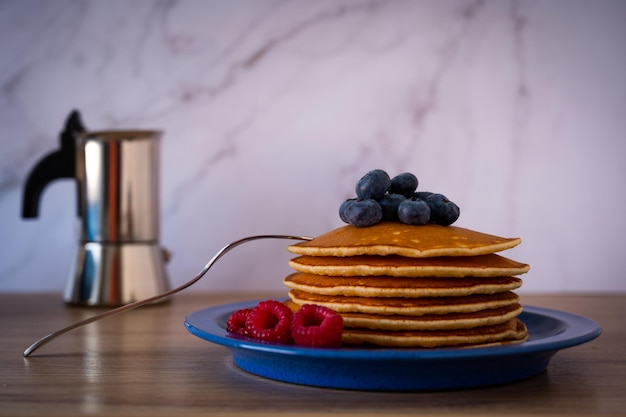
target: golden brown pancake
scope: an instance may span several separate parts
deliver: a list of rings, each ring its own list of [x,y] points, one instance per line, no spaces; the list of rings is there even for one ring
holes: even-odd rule
[[[513,276],[528,272],[529,265],[517,262],[495,254],[454,257],[413,258],[394,255],[382,256],[376,256],[360,255],[347,257],[317,256],[300,256],[290,260],[289,265],[297,271],[319,275],[334,276],[379,276],[383,275],[409,277],[486,277]]]
[[[398,222],[382,222],[371,227],[361,228],[349,225],[337,228],[310,241],[302,242],[288,247],[289,251],[298,255],[317,256],[335,256],[339,257],[361,255],[398,255],[410,257],[468,256],[482,255],[497,252],[517,246],[522,242],[520,238],[504,238],[454,226],[443,226],[432,224],[417,226],[408,225]]]
[[[429,314],[419,316],[397,315],[382,315],[362,313],[339,313],[343,319],[344,328],[352,328],[390,330],[446,330],[478,327],[503,323],[517,317],[524,310],[520,303],[516,303],[503,307],[467,313]],[[288,299],[285,303],[295,313],[301,306]]]
[[[346,345],[373,345],[391,347],[422,347],[426,348],[447,347],[464,347],[488,344],[499,344],[521,342],[527,339],[528,335],[526,326],[519,319],[515,318],[504,323],[488,326],[484,326],[468,329],[424,331],[391,331],[356,329],[346,328],[343,333],[342,342]]]
[[[290,299],[298,305],[315,304],[327,307],[339,313],[353,312],[386,315],[392,314],[417,316],[431,314],[465,313],[508,306],[519,302],[519,296],[510,291],[493,294],[480,294],[457,297],[424,297],[416,298],[394,297],[367,297],[333,296],[309,293],[297,290],[291,290],[288,294]]]
[[[389,330],[442,330],[471,328],[483,326],[499,324],[515,318],[524,310],[520,304],[511,304],[511,305],[499,308],[482,310],[468,313],[431,314],[420,316],[392,315],[379,315],[360,313],[341,313],[344,322],[344,326],[350,328],[359,328]]]
[[[447,296],[461,296],[473,294],[489,294],[513,290],[522,286],[522,279],[515,277],[476,278],[472,277],[457,278],[437,277],[396,277],[386,276],[352,277],[327,276],[296,272],[286,277],[283,282],[287,287],[316,294],[372,297],[424,297]]]
[[[520,238],[504,238],[454,226],[425,225],[411,226],[396,222],[382,222],[371,227],[359,228],[349,225],[335,229],[312,240],[289,246],[288,250],[298,256],[288,262],[297,271],[284,279],[285,285],[290,288],[287,304],[294,312],[304,304],[316,304],[330,308],[342,316],[344,324],[343,341],[344,345],[363,345],[423,348],[484,346],[518,343],[527,339],[528,333],[525,325],[518,318],[523,309],[514,290],[522,286],[522,280],[515,276],[529,272],[529,265],[512,260],[494,253],[512,248],[521,243]]]

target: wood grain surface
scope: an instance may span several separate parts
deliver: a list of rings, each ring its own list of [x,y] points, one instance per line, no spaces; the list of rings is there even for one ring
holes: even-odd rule
[[[603,334],[594,341],[558,352],[552,360],[546,372],[527,380],[500,386],[459,391],[394,393],[349,391],[294,385],[261,378],[242,371],[233,364],[228,350],[192,336],[183,326],[183,320],[188,313],[213,305],[262,298],[282,298],[285,294],[216,294],[192,292],[175,296],[169,303],[145,307],[96,322],[66,334],[44,346],[27,359],[22,357],[23,349],[42,336],[100,311],[90,308],[68,307],[62,303],[60,294],[0,294],[0,415],[31,416],[117,415],[122,416],[225,416],[270,415],[274,416],[467,415],[626,415],[626,295],[522,295],[523,304],[558,309],[585,316],[597,321],[603,328]]]

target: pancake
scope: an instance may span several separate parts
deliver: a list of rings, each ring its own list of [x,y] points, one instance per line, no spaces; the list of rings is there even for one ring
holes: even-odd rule
[[[359,255],[347,257],[317,256],[300,256],[290,260],[289,265],[296,271],[319,275],[334,276],[380,276],[385,275],[397,277],[488,277],[511,276],[522,274],[528,272],[529,265],[514,261],[496,254],[487,254],[487,255],[452,257],[414,258],[394,255],[380,256]]]
[[[288,246],[288,251],[296,255],[288,264],[295,272],[284,278],[283,282],[289,289],[289,299],[285,302],[294,312],[307,303],[331,308],[342,317],[344,326],[342,343],[347,346],[355,345],[422,348],[486,346],[518,343],[528,338],[527,327],[518,319],[523,309],[514,290],[521,287],[523,281],[516,276],[529,272],[530,266],[496,254],[521,244],[520,238],[505,238],[459,227],[431,224],[412,226],[399,222],[385,221],[369,227],[342,226],[310,240]]]
[[[418,226],[412,226],[396,222],[382,222],[370,227],[362,228],[349,225],[338,228],[311,240],[288,246],[289,251],[298,255],[317,256],[335,256],[340,257],[362,255],[397,255],[411,257],[470,256],[489,254],[512,248],[522,243],[520,238],[504,238],[454,226],[444,226],[433,224],[429,224]]]
[[[362,313],[340,313],[345,328],[352,328],[390,330],[394,331],[403,330],[446,330],[478,327],[503,323],[517,317],[524,310],[520,303],[516,303],[503,307],[466,313],[430,314],[419,316],[397,315],[381,315]],[[301,306],[288,299],[285,303],[295,313]]]
[[[472,328],[503,323],[515,318],[522,312],[523,308],[520,304],[511,304],[511,305],[499,308],[483,310],[469,313],[459,313],[437,314],[418,316],[392,315],[379,315],[359,313],[341,313],[345,327],[352,328],[359,328],[389,330],[443,330]]]
[[[493,294],[479,294],[457,297],[425,297],[415,298],[393,297],[368,297],[332,296],[309,293],[297,290],[291,290],[288,294],[290,299],[298,305],[311,304],[321,305],[329,308],[340,314],[352,312],[386,315],[403,315],[418,316],[430,314],[466,313],[495,308],[505,307],[519,302],[519,296],[511,291]]]
[[[317,294],[370,297],[422,297],[461,296],[475,294],[490,294],[513,290],[522,286],[522,279],[514,277],[477,278],[473,277],[456,278],[436,277],[394,277],[386,276],[352,277],[326,276],[296,272],[289,275],[282,281],[289,288]]]
[[[347,345],[373,345],[391,347],[421,347],[426,348],[449,347],[465,347],[483,345],[492,345],[524,342],[528,337],[527,327],[519,319],[515,318],[504,323],[488,326],[484,326],[468,329],[424,331],[390,331],[357,329],[345,328],[342,337],[342,344]]]

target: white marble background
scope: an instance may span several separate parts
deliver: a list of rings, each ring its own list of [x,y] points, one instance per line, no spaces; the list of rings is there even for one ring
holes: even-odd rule
[[[504,236],[522,236],[523,244],[506,255],[533,266],[521,291],[626,291],[624,268],[626,139],[626,1],[524,0],[456,1],[364,0],[322,1],[141,1],[3,0],[0,9],[0,292],[63,290],[76,246],[74,186],[70,179],[53,183],[42,196],[39,220],[21,220],[21,192],[27,173],[44,154],[58,147],[58,134],[69,111],[78,108],[88,129],[155,128],[166,131],[161,146],[161,243],[174,254],[167,268],[174,286],[192,278],[218,249],[229,242],[251,234],[268,233],[319,234],[342,224],[336,213],[341,200],[352,196],[355,181],[370,168],[385,168],[391,175],[408,170],[419,176],[421,188],[442,192],[462,206],[458,225]],[[285,289],[281,280],[288,272],[286,242],[254,242],[227,255],[193,290]]]

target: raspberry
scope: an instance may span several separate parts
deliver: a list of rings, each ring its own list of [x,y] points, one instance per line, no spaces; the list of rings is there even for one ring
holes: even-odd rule
[[[291,341],[290,331],[293,313],[286,305],[278,301],[270,300],[259,302],[248,315],[246,319],[246,326],[248,330],[248,335],[253,338],[265,341],[272,342],[287,343]]]
[[[343,329],[343,320],[341,316],[334,311],[326,307],[310,304],[305,304],[294,314],[291,327],[291,333],[295,344],[302,346],[313,347],[340,347]]]
[[[246,326],[246,321],[247,317],[252,310],[251,308],[247,308],[236,311],[232,313],[227,321],[227,332],[235,334],[241,336],[249,336],[248,330]]]

